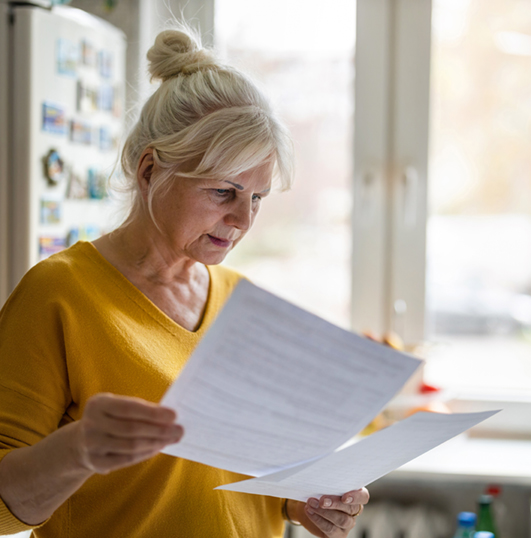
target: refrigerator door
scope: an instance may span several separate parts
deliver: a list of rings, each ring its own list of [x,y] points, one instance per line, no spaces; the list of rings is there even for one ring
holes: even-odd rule
[[[59,5],[50,10],[21,5],[13,7],[11,49],[12,67],[10,200],[11,209],[9,243],[9,284],[12,289],[28,269],[40,260],[80,239],[90,240],[119,224],[118,201],[106,195],[106,183],[116,163],[124,125],[125,41],[123,33],[109,24],[80,10]]]

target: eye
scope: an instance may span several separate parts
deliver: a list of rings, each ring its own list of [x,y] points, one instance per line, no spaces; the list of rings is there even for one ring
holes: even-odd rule
[[[211,191],[214,198],[222,200],[227,200],[231,198],[233,189],[212,189]]]
[[[252,198],[253,202],[261,201],[262,200],[262,196],[259,194],[254,194]]]

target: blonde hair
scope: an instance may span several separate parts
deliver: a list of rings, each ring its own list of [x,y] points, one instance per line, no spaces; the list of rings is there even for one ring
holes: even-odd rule
[[[176,175],[197,178],[223,179],[236,175],[270,161],[275,163],[275,179],[279,181],[280,191],[291,188],[293,173],[293,151],[291,139],[286,129],[274,114],[267,100],[255,83],[235,68],[221,64],[215,57],[213,51],[203,48],[199,36],[192,30],[183,24],[177,29],[161,31],[147,55],[152,80],[160,80],[161,84],[144,105],[138,121],[127,138],[122,152],[121,163],[132,201],[127,223],[144,204],[136,178],[137,169],[141,155],[147,148],[152,148],[154,160],[162,172],[152,177],[148,197],[148,210],[154,222],[152,203],[156,192],[166,192]]]

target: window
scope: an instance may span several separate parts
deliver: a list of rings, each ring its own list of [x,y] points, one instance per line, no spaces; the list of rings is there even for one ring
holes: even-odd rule
[[[430,351],[425,374],[429,382],[468,392],[509,395],[519,391],[528,400],[531,393],[531,92],[529,77],[531,65],[531,7],[526,0],[434,0],[430,2],[357,0],[356,4],[336,0],[324,9],[313,2],[275,1],[251,6],[240,0],[217,0],[216,39],[230,60],[251,71],[261,80],[296,139],[298,175],[293,191],[265,202],[255,229],[229,260],[258,283],[343,326],[350,324],[358,332],[370,330],[380,336],[395,331],[412,347],[427,340]]]
[[[531,71],[531,4],[526,0],[435,0],[433,7],[430,156],[429,161],[429,212],[427,242],[427,339],[435,343],[426,373],[433,381],[462,390],[486,393],[531,393],[531,87],[529,75]]]
[[[285,194],[274,193],[264,201],[253,230],[228,258],[227,263],[240,270],[258,284],[344,327],[349,327],[350,293],[350,231],[352,156],[354,50],[356,5],[352,0],[330,0],[325,11],[335,16],[323,20],[323,4],[315,1],[304,2],[304,10],[298,0],[273,0],[269,2],[251,3],[240,0],[218,0],[216,4],[216,42],[228,60],[252,75],[261,83],[280,116],[294,135],[296,149],[296,177],[293,189]]]

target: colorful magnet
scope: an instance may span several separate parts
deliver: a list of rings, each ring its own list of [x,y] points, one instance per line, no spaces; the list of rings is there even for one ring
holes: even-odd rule
[[[67,235],[66,240],[66,246],[69,247],[73,245],[78,241],[79,241],[80,232],[79,228],[72,228],[74,229],[70,229]]]
[[[93,46],[91,42],[85,39],[81,40],[81,61],[83,65],[91,67],[96,67],[96,51]]]
[[[122,103],[122,91],[121,87],[115,87],[113,93],[113,101],[112,112],[114,117],[120,118],[122,115],[123,108]]]
[[[66,246],[71,246],[80,240],[85,241],[92,241],[97,238],[101,235],[101,229],[96,225],[87,225],[74,228],[70,229],[67,235],[66,242]]]
[[[86,179],[80,175],[74,172],[70,172],[69,179],[66,191],[66,199],[84,199],[88,198],[88,187]]]
[[[76,99],[77,111],[85,113],[90,113],[95,111],[99,109],[98,94],[98,90],[87,86],[80,80],[77,80],[77,86]]]
[[[53,134],[64,135],[66,132],[66,118],[64,110],[60,107],[47,102],[43,102],[42,107],[42,130]]]
[[[99,74],[104,78],[112,78],[113,70],[113,60],[112,53],[107,50],[100,50],[98,54]]]
[[[106,112],[112,112],[114,103],[114,88],[107,84],[102,84],[99,89],[98,94],[98,99],[99,109]]]
[[[66,244],[65,238],[60,237],[41,236],[39,239],[39,256],[40,260],[44,259],[55,253],[59,252],[65,248]]]
[[[88,123],[76,120],[71,120],[70,125],[70,140],[75,143],[78,143],[88,145],[92,144],[93,136],[92,130],[92,126]]]
[[[44,158],[43,156],[43,169],[44,175],[47,179],[50,185],[54,186],[60,183],[64,178],[66,174],[64,162],[61,158],[58,152],[54,149],[50,149],[50,150]]]
[[[94,199],[104,199],[107,195],[107,179],[106,175],[95,168],[88,168],[88,190],[89,198]]]
[[[41,224],[49,225],[50,224],[57,224],[61,222],[62,205],[60,201],[56,200],[41,199]]]
[[[114,144],[114,140],[108,127],[102,126],[99,131],[99,147],[101,151],[109,151],[113,149]]]
[[[70,76],[76,76],[79,59],[79,51],[77,45],[66,39],[61,38],[57,40],[57,72],[60,74]]]

